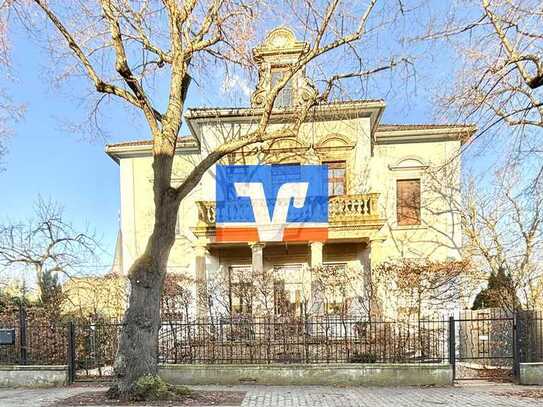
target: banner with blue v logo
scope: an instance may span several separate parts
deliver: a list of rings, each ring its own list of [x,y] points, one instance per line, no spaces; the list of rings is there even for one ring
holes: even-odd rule
[[[276,165],[217,165],[216,170],[216,240],[225,242],[270,241],[325,241],[328,235],[328,169],[326,165],[304,165],[278,164]]]

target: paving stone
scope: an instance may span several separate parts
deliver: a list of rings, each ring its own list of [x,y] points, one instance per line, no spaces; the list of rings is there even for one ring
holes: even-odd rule
[[[384,406],[401,407],[426,407],[457,406],[476,407],[483,406],[500,407],[513,406],[518,407],[543,405],[541,400],[518,397],[509,394],[537,388],[543,392],[543,387],[505,385],[466,385],[451,387],[419,387],[381,388],[302,386],[273,386],[251,385],[229,386],[193,386],[197,389],[220,390],[238,390],[248,392],[241,406],[246,407],[378,407]],[[0,389],[0,407],[52,407],[56,405],[56,401],[79,393],[101,389],[96,387],[70,386],[71,387],[48,389]]]

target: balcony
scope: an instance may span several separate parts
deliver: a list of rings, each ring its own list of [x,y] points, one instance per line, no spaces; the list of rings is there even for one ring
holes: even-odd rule
[[[354,237],[360,237],[365,234],[359,231],[379,229],[384,223],[384,220],[380,217],[378,204],[379,194],[376,193],[348,195],[331,197],[328,204],[329,234],[329,238]],[[214,231],[216,219],[216,205],[215,201],[197,201],[198,213],[198,224],[194,231],[197,235],[214,235]],[[231,210],[236,210],[235,207]]]
[[[379,215],[378,200],[379,194],[375,193],[368,194],[346,195],[331,197],[329,200],[328,209],[330,225],[339,224],[363,224],[377,220],[379,220]]]

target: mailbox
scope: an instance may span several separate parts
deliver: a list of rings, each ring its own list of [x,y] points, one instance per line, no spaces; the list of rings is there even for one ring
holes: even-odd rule
[[[0,329],[0,345],[14,345],[15,343],[15,329],[13,328],[11,329]]]

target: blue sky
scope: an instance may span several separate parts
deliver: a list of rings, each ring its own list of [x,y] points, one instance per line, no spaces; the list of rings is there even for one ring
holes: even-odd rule
[[[51,198],[64,206],[66,218],[79,227],[90,226],[101,236],[104,248],[112,252],[118,224],[119,198],[119,187],[118,166],[104,153],[105,139],[83,140],[80,134],[69,134],[58,118],[65,114],[73,118],[83,113],[69,96],[50,87],[48,81],[44,79],[44,69],[47,59],[42,50],[24,37],[23,33],[17,31],[13,39],[13,70],[16,81],[7,85],[7,90],[16,102],[26,105],[26,112],[23,119],[13,126],[14,132],[8,143],[8,152],[3,161],[4,171],[0,173],[0,188],[5,192],[0,205],[2,219],[23,219],[32,215],[33,204],[39,195],[47,199]],[[143,137],[145,133],[122,120],[116,120],[114,126],[110,126],[113,141],[121,139]],[[104,262],[111,261],[106,254]]]
[[[86,110],[74,96],[86,87],[83,78],[71,81],[69,89],[56,89],[51,86],[45,68],[50,61],[46,52],[26,37],[25,32],[15,29],[12,39],[13,59],[13,73],[16,80],[4,85],[10,95],[19,103],[26,105],[26,113],[21,121],[14,125],[14,133],[8,144],[9,152],[4,158],[4,171],[0,173],[0,186],[4,194],[0,207],[2,221],[8,219],[23,219],[31,216],[33,204],[39,195],[59,202],[64,206],[66,218],[79,227],[90,226],[101,238],[103,246],[108,253],[104,255],[101,262],[105,265],[110,264],[118,227],[119,201],[119,185],[118,166],[104,152],[105,144],[123,140],[149,138],[147,130],[142,120],[136,120],[118,105],[109,105],[107,115],[101,123],[110,135],[107,139],[96,137],[91,140],[82,137],[80,133],[69,131],[62,124],[62,119],[77,121],[83,118]],[[425,81],[430,72],[439,72],[445,76],[450,68],[445,62],[420,68],[420,76],[417,83],[399,92],[390,93],[390,78],[385,74],[382,78],[382,87],[377,85],[368,96],[385,98],[388,104],[383,121],[391,123],[421,123],[432,122],[432,104],[429,90]],[[210,94],[199,88],[199,84],[194,83],[189,93],[188,106],[231,104],[231,99],[224,97],[220,90]],[[241,88],[254,85],[243,82]]]

